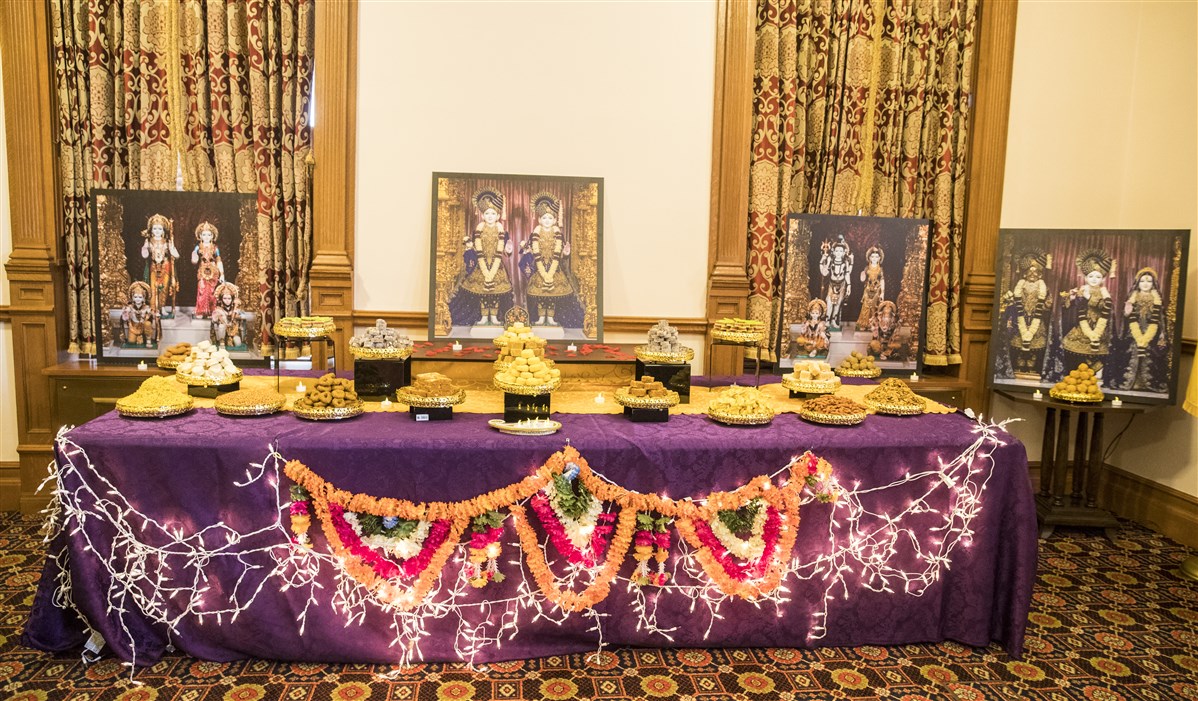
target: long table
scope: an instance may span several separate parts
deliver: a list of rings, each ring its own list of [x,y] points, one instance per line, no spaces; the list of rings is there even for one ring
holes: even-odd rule
[[[951,640],[978,647],[999,641],[1012,656],[1021,654],[1036,565],[1036,519],[1024,447],[1006,432],[959,414],[899,418],[872,415],[858,427],[820,427],[783,414],[766,428],[728,427],[701,416],[672,416],[668,423],[633,423],[614,415],[567,415],[558,434],[537,437],[501,435],[486,425],[491,416],[460,414],[451,421],[416,423],[405,413],[367,414],[345,422],[311,423],[289,414],[234,420],[200,408],[174,420],[148,421],[105,415],[59,436],[57,463],[64,524],[54,541],[23,638],[31,646],[52,652],[78,648],[94,630],[121,659],[150,665],[172,646],[198,658],[220,661],[248,657],[309,661],[490,661],[594,650],[597,646],[784,647],[883,645]],[[507,580],[475,591],[461,582],[462,545],[444,568],[429,606],[407,614],[381,605],[345,575],[314,522],[311,550],[289,542],[284,460],[300,460],[327,482],[347,492],[422,502],[464,500],[521,481],[568,443],[606,480],[636,492],[700,499],[712,492],[733,490],[757,475],[776,475],[795,456],[809,450],[830,462],[843,492],[834,503],[803,503],[797,539],[780,591],[756,603],[718,595],[673,533],[671,584],[660,589],[629,584],[630,557],[609,595],[588,612],[565,614],[538,595],[508,518],[500,563]]]

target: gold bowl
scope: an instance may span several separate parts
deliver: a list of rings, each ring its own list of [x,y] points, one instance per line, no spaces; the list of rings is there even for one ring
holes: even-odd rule
[[[287,401],[281,394],[276,400],[250,405],[231,405],[227,399],[228,395],[220,395],[214,401],[214,407],[217,413],[227,416],[239,416],[244,417],[269,415],[281,411]]]
[[[383,349],[352,347],[349,348],[351,356],[355,359],[404,359],[409,358],[412,354],[412,347],[400,348],[389,348]]]
[[[116,402],[116,410],[121,416],[133,418],[165,418],[183,414],[191,410],[194,405],[194,401],[190,396],[181,394],[186,401],[176,404],[153,407],[135,407],[124,404],[121,399]]]
[[[864,370],[842,369],[838,368],[834,371],[838,376],[843,377],[870,378],[875,378],[881,376],[882,372],[881,368],[877,367],[871,369]]]
[[[829,425],[840,425],[844,426],[860,424],[864,421],[867,416],[867,412],[862,412],[854,414],[831,414],[800,408],[798,413],[801,418],[814,423]]]
[[[836,392],[841,384],[828,381],[802,381],[795,378],[793,373],[789,374],[783,375],[781,384],[785,388],[792,391],[809,394],[830,394]]]
[[[656,351],[651,350],[648,346],[641,345],[634,348],[635,357],[643,362],[653,363],[680,364],[688,363],[693,360],[695,353],[694,349],[687,347],[683,347],[682,350],[675,353]]]
[[[752,414],[729,414],[715,410],[709,409],[707,413],[708,417],[719,423],[731,425],[744,425],[748,426],[769,424],[775,416],[775,412]]]
[[[559,388],[561,384],[560,378],[553,380],[546,384],[530,386],[510,384],[493,378],[493,386],[499,390],[513,394],[528,396],[535,396],[547,393],[555,390]]]
[[[183,358],[176,358],[166,359],[160,356],[156,360],[156,364],[160,369],[174,370],[179,364],[183,362]]]
[[[318,421],[325,420],[338,420],[351,418],[364,413],[364,403],[359,400],[353,404],[342,407],[324,407],[307,409],[292,407],[293,414],[301,418]]]
[[[222,386],[240,382],[243,378],[243,374],[241,370],[237,371],[219,380],[180,373],[177,371],[175,376],[178,381],[186,385],[196,387],[205,387]]]
[[[415,408],[445,408],[460,404],[465,401],[466,393],[463,388],[453,395],[432,397],[419,395],[411,393],[410,387],[404,387],[396,390],[396,395],[399,402]]]
[[[1051,398],[1063,401],[1077,403],[1099,403],[1103,401],[1105,396],[1101,391],[1096,394],[1069,392],[1053,388],[1048,392]]]
[[[614,394],[615,401],[622,406],[635,409],[667,409],[677,405],[680,400],[679,393],[667,390],[667,394],[663,397],[634,396],[627,394],[627,388],[622,387],[616,390]]]
[[[871,400],[867,397],[864,400],[865,405],[880,414],[899,416],[910,416],[924,414],[927,403],[922,401],[909,403],[882,403]]]
[[[335,330],[335,324],[332,317],[317,316],[313,317],[285,317],[277,321],[274,326],[274,334],[282,338],[293,339],[316,339],[330,336]]]
[[[712,331],[712,339],[726,343],[748,345],[760,343],[764,338],[764,331]]]

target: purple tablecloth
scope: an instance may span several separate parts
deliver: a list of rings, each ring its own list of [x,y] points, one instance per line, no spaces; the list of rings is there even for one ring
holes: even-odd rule
[[[452,421],[415,423],[404,413],[368,414],[347,422],[311,423],[287,414],[238,421],[201,410],[159,423],[127,419],[111,413],[72,430],[68,436],[131,507],[170,527],[192,533],[220,521],[247,534],[277,519],[275,493],[261,481],[242,487],[250,463],[262,463],[270,444],[286,459],[300,460],[342,490],[415,500],[460,500],[519,481],[569,441],[596,471],[625,488],[683,498],[736,488],[752,476],[773,473],[807,449],[831,461],[842,484],[854,487],[859,502],[879,521],[928,491],[926,482],[904,483],[904,475],[933,468],[976,445],[978,424],[959,414],[900,418],[872,416],[856,428],[817,427],[783,414],[767,428],[726,428],[699,416],[673,416],[667,424],[631,423],[617,415],[563,415],[561,432],[540,438],[502,435],[486,426],[490,416],[461,414]],[[654,646],[858,646],[953,640],[977,647],[1000,641],[1011,655],[1020,655],[1036,565],[1036,521],[1024,447],[1000,430],[979,461],[987,466],[980,508],[969,524],[970,534],[948,555],[951,562],[919,595],[870,591],[851,573],[831,592],[823,637],[809,637],[828,589],[819,577],[786,579],[790,600],[779,607],[727,600],[704,638],[709,621],[684,598],[661,595],[658,601],[658,627],[675,627],[671,641],[637,628],[637,617],[628,613],[633,596],[622,583],[600,604],[605,644]],[[138,665],[155,661],[170,644],[195,657],[216,661],[252,657],[294,660],[388,662],[396,660],[390,617],[368,612],[363,623],[346,627],[346,617],[329,604],[328,588],[309,611],[303,636],[296,619],[308,594],[269,584],[235,621],[179,621],[177,635],[133,612],[122,619],[106,606],[111,576],[96,564],[113,532],[92,518],[81,533],[70,535],[70,525],[51,547],[66,550],[75,604],[119,656],[129,660],[133,637]],[[593,620],[576,615],[563,624],[525,619],[516,638],[482,651],[474,661],[522,658],[595,649]],[[75,613],[53,605],[55,567],[50,562],[37,593],[23,641],[42,650],[61,651],[81,645],[86,634]],[[804,504],[795,556],[814,559],[830,547],[832,505]],[[449,617],[425,622],[431,634],[420,643],[421,659],[457,660],[454,643],[458,622]],[[912,538],[932,538],[936,519],[909,515]],[[507,595],[510,584],[489,586],[479,597]],[[206,572],[221,593],[222,564]],[[509,554],[517,552],[510,524],[504,538]],[[316,524],[312,529],[317,550],[328,549]]]

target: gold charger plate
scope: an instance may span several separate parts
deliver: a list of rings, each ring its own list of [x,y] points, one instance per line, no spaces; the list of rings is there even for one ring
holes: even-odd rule
[[[840,383],[835,383],[828,381],[802,381],[795,378],[793,374],[783,375],[781,385],[785,388],[792,391],[810,394],[830,394],[835,392],[840,388]]]
[[[867,416],[867,412],[861,412],[857,414],[831,414],[807,410],[801,407],[799,411],[799,416],[805,420],[815,423],[827,425],[839,425],[843,426],[856,425],[862,423]]]
[[[764,332],[744,332],[722,331],[712,331],[712,339],[728,343],[741,344],[755,344],[761,342],[764,338]]]
[[[168,406],[150,407],[131,407],[125,404],[120,399],[116,403],[116,410],[121,416],[133,418],[165,418],[183,414],[191,410],[194,406],[194,401],[189,395],[179,395],[187,400],[182,403]]]
[[[252,405],[234,405],[229,403],[229,398],[234,392],[216,397],[214,401],[214,408],[220,415],[239,417],[263,416],[273,414],[283,409],[287,400],[281,394],[274,400]]]
[[[304,320],[297,317],[285,317],[278,320],[274,326],[274,334],[282,338],[311,340],[330,336],[335,330],[335,323],[331,317],[315,317]]]
[[[561,384],[560,378],[542,385],[530,386],[509,384],[493,378],[493,386],[496,388],[505,392],[526,396],[535,396],[553,391],[559,388]]]
[[[156,360],[156,364],[160,369],[174,370],[184,359],[172,359],[168,360],[159,356]]]
[[[323,420],[339,420],[351,418],[362,414],[364,410],[364,403],[360,400],[354,404],[343,407],[327,407],[307,409],[292,407],[293,413],[301,418],[318,421]]]
[[[456,394],[447,396],[433,397],[412,394],[409,387],[404,387],[395,391],[398,401],[411,407],[422,408],[444,408],[464,403],[467,394],[464,389],[459,390]]]
[[[867,396],[864,401],[867,407],[873,409],[876,413],[895,416],[910,416],[924,414],[926,403],[922,401],[910,403],[881,403],[871,400]]]
[[[731,425],[744,425],[748,426],[757,425],[766,425],[770,423],[775,416],[774,412],[755,414],[743,414],[739,415],[729,414],[710,409],[707,413],[708,417],[719,423]]]
[[[682,347],[682,350],[675,353],[654,351],[643,345],[634,347],[634,353],[637,358],[643,362],[673,364],[679,364],[688,363],[693,360],[695,353],[694,348]]]
[[[406,359],[412,355],[412,348],[393,348],[383,349],[352,347],[349,348],[351,356],[355,359]]]
[[[666,409],[675,406],[679,403],[680,399],[678,392],[667,390],[666,397],[641,397],[629,395],[626,388],[618,388],[614,394],[615,401],[622,406],[635,409]]]
[[[518,422],[510,423],[500,419],[492,419],[487,424],[503,433],[514,435],[528,435],[532,436],[553,434],[561,428],[561,423],[553,420],[539,420],[531,422]]]
[[[882,372],[881,368],[877,367],[867,370],[862,370],[842,369],[838,368],[834,371],[838,376],[842,377],[875,378],[881,376]]]
[[[241,370],[238,370],[234,373],[227,376],[221,380],[215,380],[176,372],[176,379],[183,384],[190,386],[201,387],[222,386],[234,383],[239,382],[243,379],[243,374]]]
[[[1077,403],[1099,403],[1103,401],[1106,396],[1102,393],[1092,394],[1060,391],[1052,387],[1049,393],[1050,397],[1063,401]]]

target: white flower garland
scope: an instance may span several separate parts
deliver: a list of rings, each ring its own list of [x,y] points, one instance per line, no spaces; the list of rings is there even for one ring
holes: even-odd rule
[[[598,516],[602,510],[602,505],[599,500],[592,495],[588,510],[577,519],[570,518],[563,513],[558,504],[558,493],[551,482],[542,490],[545,494],[551,507],[562,526],[566,535],[570,541],[580,552],[591,553],[591,537],[598,520]]]
[[[755,561],[761,558],[764,553],[765,547],[763,535],[767,512],[766,504],[759,504],[750,530],[751,536],[747,539],[742,539],[730,531],[720,518],[718,514],[709,521],[709,525],[713,534],[730,554],[738,558]]]
[[[344,520],[349,523],[364,545],[371,548],[381,550],[401,560],[407,560],[419,554],[428,535],[431,524],[426,521],[419,521],[417,526],[410,535],[404,538],[389,537],[381,534],[369,535],[363,535],[356,513],[347,511],[343,515]]]

